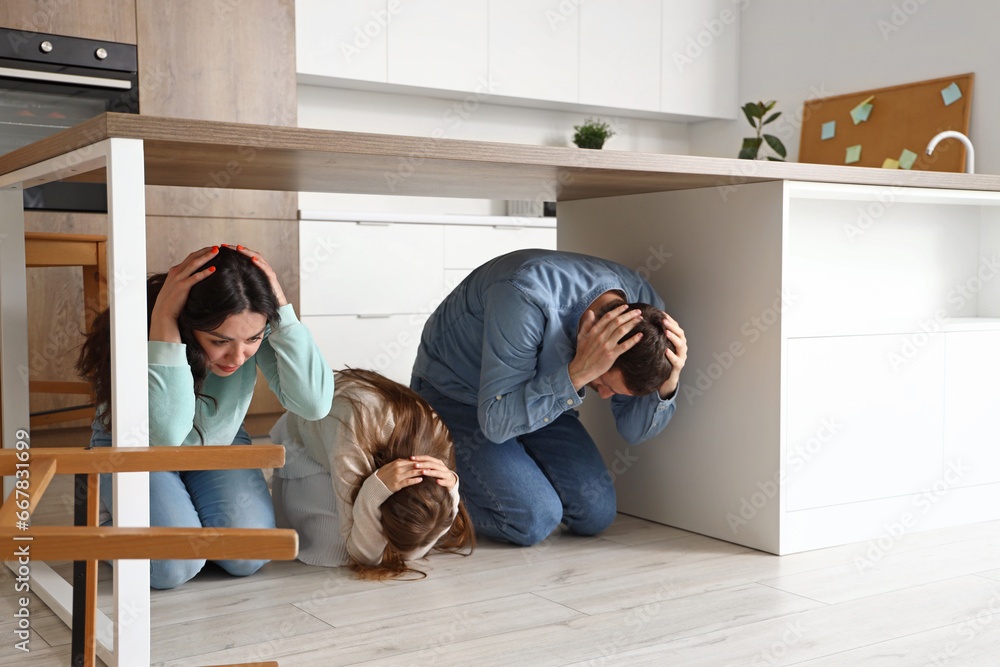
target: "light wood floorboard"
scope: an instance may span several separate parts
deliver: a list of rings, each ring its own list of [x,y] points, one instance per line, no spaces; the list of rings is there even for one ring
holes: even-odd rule
[[[170,667],[278,659],[282,667],[346,665],[807,665],[811,667],[850,665],[999,665],[1000,656],[1000,521],[777,557],[621,514],[611,528],[594,539],[559,533],[527,550],[485,540],[473,556],[435,555],[419,564],[428,576],[418,581],[382,583],[359,581],[345,568],[318,568],[295,562],[272,562],[250,578],[235,578],[212,566],[183,587],[152,593],[153,664]],[[5,567],[0,574],[0,665],[44,667],[69,663],[70,630],[36,598],[31,603],[32,651],[28,655],[14,649],[12,613],[18,608],[13,576]],[[38,509],[39,523],[66,523],[68,478],[57,478],[50,505]],[[106,610],[110,603],[110,567],[102,563],[99,602]],[[56,562],[53,568],[68,579],[72,565]]]

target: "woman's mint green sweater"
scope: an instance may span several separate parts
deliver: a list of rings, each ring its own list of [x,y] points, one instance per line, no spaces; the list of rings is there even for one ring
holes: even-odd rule
[[[334,376],[308,330],[297,318],[290,303],[279,308],[280,321],[277,327],[267,331],[257,352],[229,377],[220,377],[210,373],[203,384],[202,394],[214,400],[195,397],[193,379],[184,344],[155,341],[148,341],[149,433],[150,445],[228,445],[232,443],[244,419],[251,401],[259,367],[269,386],[285,409],[309,420],[319,420],[327,415],[331,407],[334,390]]]

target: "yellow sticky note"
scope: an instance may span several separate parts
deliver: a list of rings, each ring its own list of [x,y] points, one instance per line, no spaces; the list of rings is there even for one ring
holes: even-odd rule
[[[882,164],[882,168],[887,169],[897,169],[901,166],[898,160],[890,158],[886,158]]]
[[[860,144],[848,147],[847,147],[846,151],[845,164],[849,164],[858,162],[861,156],[862,146]]]

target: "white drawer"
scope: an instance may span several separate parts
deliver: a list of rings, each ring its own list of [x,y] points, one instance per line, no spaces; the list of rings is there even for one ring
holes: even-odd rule
[[[301,311],[303,315],[389,314],[396,313],[430,312],[445,292],[443,282],[443,227],[439,225],[383,223],[323,222],[302,220],[300,224],[300,243]]]
[[[412,369],[424,324],[430,315],[424,314],[405,314],[386,317],[359,317],[355,315],[323,316],[303,316],[302,320],[310,330],[328,364],[335,370],[348,366],[376,371],[396,381],[408,386]]]
[[[515,250],[529,248],[556,249],[556,230],[552,228],[509,227],[455,226],[444,227],[444,268],[449,269],[473,269],[493,258]]]

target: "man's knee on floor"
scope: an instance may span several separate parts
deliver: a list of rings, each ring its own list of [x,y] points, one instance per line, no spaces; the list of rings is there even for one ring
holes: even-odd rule
[[[567,526],[573,533],[585,536],[596,535],[608,528],[615,519],[617,514],[617,505],[615,489],[611,482],[602,478],[593,484],[588,485],[579,496],[571,500],[565,512],[564,520]]]
[[[530,546],[542,541],[556,529],[562,521],[563,517],[562,505],[556,496],[551,501],[538,503],[525,509],[522,513],[523,517],[520,522],[508,524],[507,537],[512,543],[521,546]]]

